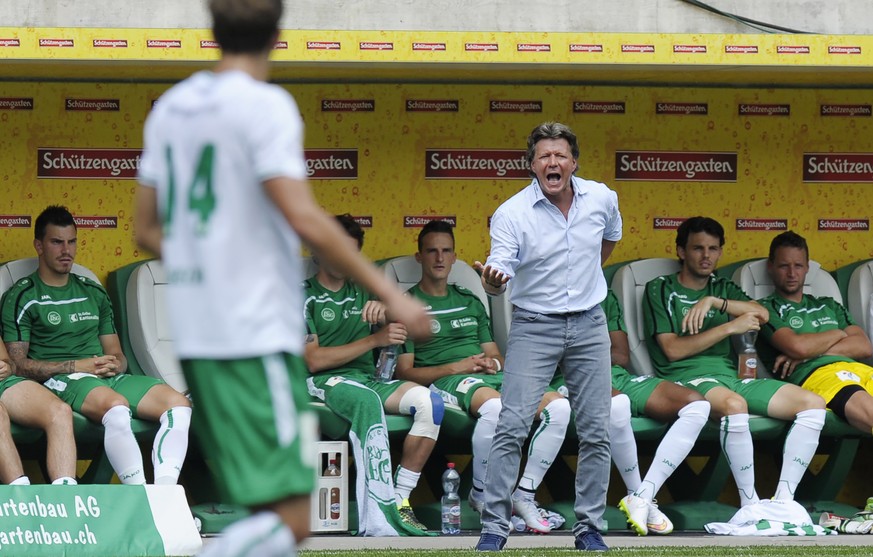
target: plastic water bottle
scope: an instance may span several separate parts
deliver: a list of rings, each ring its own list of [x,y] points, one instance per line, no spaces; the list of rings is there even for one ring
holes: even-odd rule
[[[399,351],[399,345],[389,345],[382,348],[376,365],[374,378],[380,382],[388,382],[392,380]]]
[[[442,526],[441,530],[442,534],[451,535],[456,535],[460,534],[460,498],[458,494],[460,483],[460,477],[458,473],[455,469],[455,464],[449,461],[447,469],[442,476],[442,482],[444,493],[441,499],[441,504]]]
[[[741,339],[743,347],[742,351],[738,356],[738,379],[752,379],[756,378],[757,374],[758,357],[755,345],[757,335],[757,331],[752,330],[742,334]]]

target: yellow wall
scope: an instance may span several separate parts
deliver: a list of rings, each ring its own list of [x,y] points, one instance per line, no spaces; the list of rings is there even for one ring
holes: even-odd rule
[[[326,84],[289,86],[306,121],[306,148],[358,149],[359,166],[356,180],[317,180],[312,183],[318,198],[329,211],[374,217],[364,251],[375,259],[412,252],[418,229],[403,227],[404,215],[448,215],[457,217],[457,246],[460,257],[468,261],[484,257],[488,251],[487,219],[499,203],[527,184],[527,180],[425,180],[425,148],[523,149],[527,132],[542,120],[553,119],[571,124],[581,139],[580,175],[607,183],[618,192],[625,225],[625,237],[613,254],[613,261],[673,255],[674,230],[652,230],[655,217],[714,216],[724,224],[728,235],[723,262],[765,255],[773,231],[736,231],[735,219],[782,219],[810,240],[812,257],[830,269],[873,256],[871,231],[817,231],[819,219],[869,219],[872,185],[864,183],[802,183],[802,158],[804,152],[873,153],[872,117],[820,117],[820,104],[871,104],[870,91],[850,90],[535,86],[433,84]],[[168,85],[23,82],[0,83],[0,98],[33,98],[33,110],[0,110],[0,215],[36,215],[46,204],[65,203],[76,216],[116,216],[118,229],[80,230],[80,262],[101,275],[144,256],[131,244],[134,180],[37,179],[37,148],[140,148],[141,127],[152,103]],[[617,181],[614,176],[616,151],[736,151],[738,176],[735,183]],[[4,228],[0,233],[0,261],[33,255],[31,228]],[[625,114],[574,114],[573,101],[624,101]],[[458,112],[406,112],[407,99],[458,100]],[[119,99],[119,111],[67,111],[66,99]],[[708,115],[656,115],[655,105],[663,102],[708,104]],[[374,100],[374,111],[338,112],[321,110],[323,99]],[[790,105],[790,116],[739,116],[740,103]],[[489,101],[542,101],[541,113],[489,112]]]

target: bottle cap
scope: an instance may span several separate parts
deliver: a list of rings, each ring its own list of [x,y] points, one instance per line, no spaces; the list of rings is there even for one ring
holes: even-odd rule
[[[449,467],[447,468],[454,469],[455,467],[455,463],[451,462],[449,462],[447,466]]]

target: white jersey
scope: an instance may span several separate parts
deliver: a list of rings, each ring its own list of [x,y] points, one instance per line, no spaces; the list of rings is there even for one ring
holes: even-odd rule
[[[306,178],[302,141],[302,121],[293,98],[280,87],[262,82],[238,70],[218,73],[200,72],[173,87],[160,98],[145,123],[144,148],[138,178],[143,185],[155,187],[164,231],[162,257],[169,283],[167,301],[176,351],[180,358],[232,359],[281,352],[301,354],[304,333],[299,239],[267,195],[261,182],[275,177]]]

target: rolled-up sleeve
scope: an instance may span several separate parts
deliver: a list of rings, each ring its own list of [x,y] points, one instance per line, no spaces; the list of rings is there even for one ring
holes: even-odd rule
[[[490,231],[491,241],[491,249],[486,264],[512,278],[519,263],[519,238],[511,220],[501,206],[494,214],[492,218]]]

